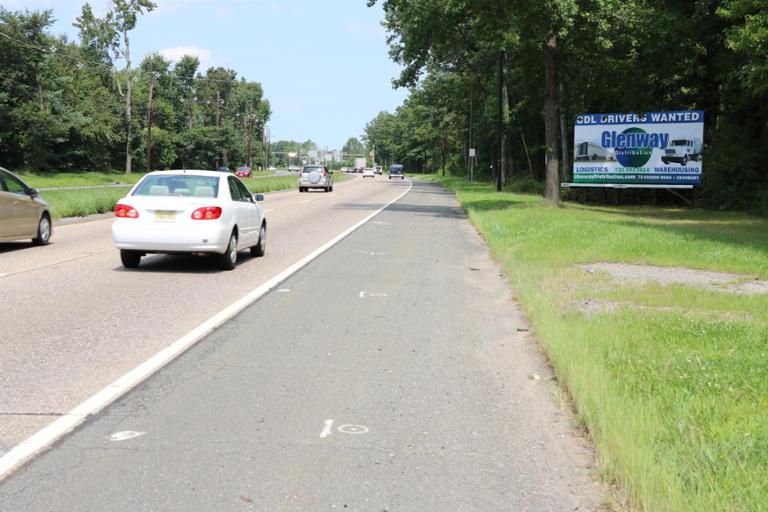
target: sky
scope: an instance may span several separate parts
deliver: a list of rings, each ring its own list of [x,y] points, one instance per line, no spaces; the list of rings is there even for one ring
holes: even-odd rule
[[[313,140],[321,148],[340,149],[349,137],[361,137],[366,123],[383,110],[392,112],[408,96],[405,89],[392,89],[391,80],[399,75],[400,67],[389,59],[380,1],[370,9],[364,0],[155,0],[158,8],[140,17],[136,27],[129,35],[134,66],[147,54],[156,51],[174,62],[186,53],[200,57],[202,72],[213,65],[231,68],[247,80],[261,83],[272,110],[269,128],[272,140]],[[75,41],[78,33],[72,24],[85,2],[81,0],[0,0],[0,5],[9,10],[52,10],[57,21],[49,31],[55,34],[67,33]],[[102,16],[111,6],[110,0],[90,0],[96,15]]]

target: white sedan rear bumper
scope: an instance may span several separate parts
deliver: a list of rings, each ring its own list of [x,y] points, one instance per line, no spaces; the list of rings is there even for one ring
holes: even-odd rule
[[[115,245],[118,249],[142,251],[147,252],[193,252],[224,253],[228,245],[232,229],[217,222],[212,222],[206,226],[206,221],[199,221],[201,225],[193,229],[180,229],[172,224],[164,225],[160,223],[149,225],[145,223],[137,224],[131,219],[116,219],[112,226],[112,238]]]

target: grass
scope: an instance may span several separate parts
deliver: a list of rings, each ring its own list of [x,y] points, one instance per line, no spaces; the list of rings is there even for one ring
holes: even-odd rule
[[[578,421],[589,430],[598,451],[601,476],[619,489],[618,501],[642,511],[768,511],[768,295],[737,295],[680,285],[664,286],[653,283],[632,286],[617,284],[606,275],[588,273],[575,265],[605,261],[694,268],[739,273],[768,280],[768,220],[739,214],[677,209],[588,207],[565,203],[561,208],[547,207],[539,196],[495,192],[491,186],[452,178],[431,177],[455,193],[508,276],[562,384],[575,401]],[[586,301],[618,305],[589,313],[577,307]]]
[[[126,195],[130,187],[93,189],[81,190],[67,190],[45,191],[40,194],[51,206],[51,212],[54,219],[85,216],[93,214],[109,212],[113,211],[118,200]]]
[[[298,178],[295,174],[290,176],[269,177],[254,179],[243,179],[244,182],[252,193],[260,193],[292,189],[299,189],[297,184]]]
[[[115,204],[130,190],[130,186],[123,187],[101,188],[74,190],[52,190],[44,191],[40,194],[51,206],[51,211],[54,219],[85,216],[93,214],[110,212],[114,210]],[[21,177],[30,185],[36,188],[79,186],[91,186],[109,184],[113,183],[115,177],[125,177],[125,175],[90,173],[67,175],[63,174],[42,177],[33,175],[25,175]],[[243,180],[252,193],[263,193],[291,189],[297,189],[297,174],[289,176],[248,179]],[[126,177],[135,184],[144,174],[133,174]],[[334,173],[334,182],[344,181],[347,177],[340,173]]]
[[[106,185],[118,183],[122,183],[133,185],[144,176],[144,173],[133,173],[129,175],[122,173],[109,173],[86,172],[82,173],[56,173],[41,175],[28,173],[18,175],[30,186],[36,188],[69,187]]]

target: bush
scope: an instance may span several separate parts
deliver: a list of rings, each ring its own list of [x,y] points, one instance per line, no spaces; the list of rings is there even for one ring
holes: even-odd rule
[[[538,181],[526,176],[516,176],[508,179],[505,188],[508,191],[513,192],[535,194],[543,195],[545,186],[543,182]]]

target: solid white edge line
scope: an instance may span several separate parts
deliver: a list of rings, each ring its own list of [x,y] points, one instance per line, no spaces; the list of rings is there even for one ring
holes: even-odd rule
[[[25,463],[76,428],[90,415],[94,415],[121,397],[190,348],[228,320],[266,294],[282,282],[341,241],[412,190],[411,181],[407,190],[384,206],[292,265],[209,319],[83,402],[61,417],[43,428],[14,447],[0,458],[0,482]]]

